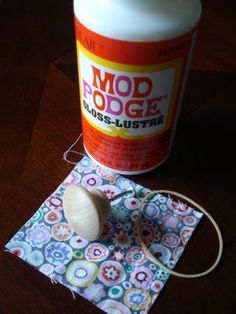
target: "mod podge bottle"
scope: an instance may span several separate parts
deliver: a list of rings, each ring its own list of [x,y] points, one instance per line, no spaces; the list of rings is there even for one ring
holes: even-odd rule
[[[84,147],[88,155],[98,163],[122,174],[136,174],[146,172],[156,167],[165,161],[170,153],[178,117],[192,49],[201,13],[201,5],[200,0],[75,0],[74,5],[80,92]]]

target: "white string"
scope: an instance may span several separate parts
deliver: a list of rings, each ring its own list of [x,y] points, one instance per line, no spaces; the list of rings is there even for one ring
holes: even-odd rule
[[[9,249],[5,248],[3,251],[13,254]]]
[[[74,292],[70,287],[70,290],[74,300],[76,299],[76,297]]]
[[[137,224],[137,231],[139,240],[142,247],[144,251],[147,255],[151,261],[160,267],[167,272],[175,276],[182,278],[196,278],[204,276],[212,272],[216,268],[219,263],[222,256],[223,250],[223,241],[221,232],[216,222],[212,216],[201,206],[186,196],[176,192],[167,190],[157,190],[150,193],[144,197],[140,205],[139,209],[138,218],[136,222]],[[215,261],[211,267],[207,270],[203,272],[195,274],[185,274],[174,271],[168,268],[159,261],[155,257],[149,250],[146,245],[142,237],[141,226],[141,211],[142,207],[148,198],[155,195],[159,193],[162,194],[173,195],[186,201],[192,205],[197,209],[204,213],[213,225],[216,231],[218,237],[219,243],[219,248],[218,255]]]
[[[67,156],[70,153],[72,153],[85,157],[86,155],[80,152],[73,150],[72,149],[79,141],[81,138],[83,134],[84,133],[81,133],[74,143],[64,152],[63,157],[62,159],[66,161],[66,162],[71,164],[75,165],[79,162],[74,162],[68,159]]]
[[[51,277],[49,277],[51,281],[52,284],[57,284],[57,282],[55,278]]]

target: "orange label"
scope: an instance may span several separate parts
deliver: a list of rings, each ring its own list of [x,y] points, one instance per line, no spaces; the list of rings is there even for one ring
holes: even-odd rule
[[[162,162],[168,155],[170,151],[170,144],[177,113],[182,83],[194,33],[194,31],[174,39],[160,42],[131,42],[112,39],[95,33],[85,27],[76,19],[77,54],[78,58],[84,144],[87,153],[98,162],[119,172],[130,173],[138,173],[153,168]]]

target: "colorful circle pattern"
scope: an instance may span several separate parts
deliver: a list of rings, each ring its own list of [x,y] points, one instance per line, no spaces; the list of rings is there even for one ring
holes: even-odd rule
[[[66,280],[71,284],[77,287],[86,287],[90,285],[95,279],[97,275],[98,271],[98,267],[95,263],[87,261],[74,261],[70,263],[67,269],[66,274]]]
[[[99,243],[93,243],[88,246],[85,251],[85,258],[90,261],[99,262],[104,260],[108,257],[109,253],[109,250],[103,245]]]
[[[68,263],[72,258],[72,250],[70,246],[64,243],[52,242],[48,244],[45,249],[45,257],[48,262],[54,265],[64,265]]]
[[[102,184],[102,180],[98,175],[92,174],[87,174],[89,175],[85,175],[82,179],[81,182],[83,186],[87,189],[94,188],[100,186]]]
[[[104,261],[100,266],[99,270],[98,279],[105,285],[109,287],[115,285],[124,280],[125,280],[126,276],[126,274],[123,266],[119,262],[113,261]]]
[[[69,239],[72,235],[73,234],[73,230],[72,229],[68,223],[58,223],[52,227],[52,229],[51,233],[53,238],[59,241],[65,241]]]
[[[129,290],[125,293],[125,295],[124,300],[126,305],[130,308],[135,311],[139,311],[147,309],[151,301],[151,300],[150,296],[148,292],[142,289],[138,289],[134,288]]]
[[[157,218],[157,215],[158,217],[160,211],[158,206],[156,204],[149,202],[150,203],[145,203],[142,208],[142,212],[143,216],[147,219],[153,219]]]
[[[48,212],[44,217],[45,222],[49,224],[54,224],[60,222],[62,218],[62,214],[58,211],[54,210],[52,210]]]
[[[126,255],[126,258],[127,262],[135,266],[138,266],[143,264],[147,261],[147,257],[146,255],[140,246],[132,246],[128,251]]]
[[[117,299],[121,297],[123,293],[123,288],[120,286],[112,286],[108,291],[108,295],[110,298]]]

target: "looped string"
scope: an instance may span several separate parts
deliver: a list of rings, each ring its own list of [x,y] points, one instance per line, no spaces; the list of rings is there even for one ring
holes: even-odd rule
[[[75,165],[79,162],[76,162],[69,160],[67,156],[68,156],[69,153],[71,153],[79,155],[85,157],[86,155],[82,153],[72,149],[79,141],[83,135],[83,133],[81,133],[74,143],[64,152],[63,157],[62,159],[66,161],[66,162],[71,164]]]
[[[167,190],[157,190],[152,192],[145,196],[141,202],[139,209],[138,217],[136,222],[137,226],[137,230],[138,238],[143,249],[146,254],[151,261],[155,264],[160,267],[165,271],[175,276],[182,278],[196,278],[204,276],[212,272],[216,267],[219,263],[222,256],[223,250],[223,241],[221,232],[216,222],[212,216],[201,206],[195,202],[190,198],[186,196],[176,192]],[[164,265],[150,252],[145,243],[142,237],[141,226],[141,217],[142,215],[141,210],[145,202],[149,199],[158,193],[163,194],[172,195],[184,200],[192,205],[197,209],[201,211],[210,221],[213,225],[216,231],[218,238],[219,244],[219,248],[218,255],[215,261],[211,267],[207,270],[203,272],[195,274],[185,274],[174,271],[168,268]]]

